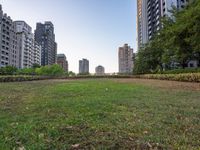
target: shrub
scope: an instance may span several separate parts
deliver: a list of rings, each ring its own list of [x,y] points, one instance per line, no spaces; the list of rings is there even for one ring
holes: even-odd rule
[[[72,77],[76,76],[76,73],[75,73],[71,71],[70,70],[67,74],[67,76]]]
[[[178,69],[170,70],[159,72],[157,73],[162,74],[175,74],[188,73],[200,73],[200,68],[188,68],[184,69]]]
[[[36,73],[35,74],[35,69],[33,68],[23,68],[25,69],[21,69],[17,70],[17,73],[15,74],[22,75],[35,75]]]
[[[53,76],[59,76],[64,74],[64,70],[59,65],[55,64],[50,66],[45,66],[38,68],[35,69],[36,74],[38,75]]]
[[[43,79],[43,77],[33,76],[22,76],[16,75],[18,76],[0,76],[0,82],[18,82],[27,81],[31,81],[36,80]]]
[[[178,81],[193,82],[200,82],[200,73],[185,73],[181,74],[153,74],[139,75],[133,76],[137,78],[152,79],[167,80]]]
[[[0,68],[0,75],[14,75],[16,73],[17,69],[16,67],[11,66],[8,66]]]

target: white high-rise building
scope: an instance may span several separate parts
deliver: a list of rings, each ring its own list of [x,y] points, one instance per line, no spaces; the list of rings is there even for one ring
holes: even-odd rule
[[[34,40],[34,45],[33,58],[33,64],[36,64],[41,65],[41,45],[40,45],[35,41]]]
[[[33,64],[37,64],[41,65],[41,46],[36,43],[38,42],[34,41],[34,36],[32,32],[32,29],[26,22],[22,21],[15,21],[14,23],[15,25],[18,39],[19,49],[19,64],[20,68],[29,68],[33,66]]]
[[[19,52],[17,40],[16,30],[14,24],[12,20],[7,14],[3,13],[2,7],[0,4],[0,67],[10,66],[14,66],[18,68],[19,68]]]

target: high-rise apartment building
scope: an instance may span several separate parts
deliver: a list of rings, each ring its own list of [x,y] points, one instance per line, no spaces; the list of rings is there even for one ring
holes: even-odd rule
[[[124,46],[123,47],[119,47],[118,55],[119,59],[118,57],[119,65],[119,73],[126,74],[132,73],[134,65],[133,58],[134,57],[133,50],[130,46],[127,45],[129,44],[124,44]]]
[[[41,47],[38,43],[34,41],[34,37],[32,31],[32,29],[26,22],[22,21],[12,21],[12,20],[7,14],[3,14],[3,10],[0,4],[0,67],[10,66],[14,66],[18,68],[28,68],[32,67],[33,64],[41,64]]]
[[[138,49],[145,44],[150,40],[156,32],[160,30],[162,26],[161,21],[161,17],[166,16],[171,16],[171,14],[169,10],[171,10],[173,6],[179,9],[181,9],[185,7],[188,4],[189,0],[137,0],[137,21],[138,39],[137,37],[138,43]]]
[[[81,59],[83,60],[79,60],[79,74],[88,74],[89,72],[89,60],[85,59]]]
[[[11,18],[5,14],[3,12],[1,4],[0,7],[0,67],[4,67],[9,65],[10,66],[14,66],[18,68],[19,68],[19,53],[17,41],[17,36],[15,27],[13,22]]]
[[[40,45],[35,41],[34,40],[34,45],[33,58],[33,64],[36,64],[41,65],[41,52],[42,48],[41,50],[41,45]]]
[[[194,0],[177,0],[177,8],[180,9],[184,8],[186,5],[189,5],[187,4],[193,1]]]
[[[50,22],[45,22],[44,24],[40,23],[37,23],[35,33],[35,40],[40,44],[42,48],[41,59],[41,65],[45,66],[46,65],[51,65],[55,63],[56,63],[57,47],[57,43],[55,41],[54,27],[52,23]]]
[[[57,44],[58,43],[54,42],[54,46],[53,53],[52,60],[56,62],[57,60],[56,61],[57,57]]]
[[[146,1],[148,0],[137,0],[137,23],[138,39],[137,37],[138,43],[138,48],[142,46],[142,44],[147,43],[148,39],[148,34],[147,30],[148,32],[147,28],[148,30],[147,23],[147,5]]]
[[[17,38],[19,47],[19,67],[22,68],[29,68],[33,66],[33,64],[41,64],[41,61],[39,60],[41,57],[41,47],[36,43],[38,42],[34,41],[34,36],[32,32],[32,28],[24,21],[16,21],[14,22],[17,34]]]
[[[100,65],[96,67],[95,70],[95,74],[98,75],[105,75],[105,68],[102,66]]]
[[[68,62],[66,58],[65,54],[57,54],[57,64],[61,66],[65,72],[68,72]]]

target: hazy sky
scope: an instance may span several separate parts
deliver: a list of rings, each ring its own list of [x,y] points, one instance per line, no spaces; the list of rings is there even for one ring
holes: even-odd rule
[[[118,47],[122,46],[125,43],[127,43],[136,50],[137,45],[136,40],[136,0],[0,0],[0,4],[2,4],[4,13],[7,13],[14,20],[24,20],[35,30],[36,26],[36,22],[52,21],[55,28],[56,41],[58,44],[58,53],[63,53],[66,55],[69,62],[69,70],[76,72],[78,72],[78,60],[84,58],[90,59],[90,72],[94,72],[96,66],[101,65],[105,67],[106,72],[118,72]]]

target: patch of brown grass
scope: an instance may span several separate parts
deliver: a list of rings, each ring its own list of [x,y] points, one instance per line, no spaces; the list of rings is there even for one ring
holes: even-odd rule
[[[200,83],[183,82],[173,81],[160,80],[146,79],[112,79],[117,82],[123,83],[138,84],[145,85],[158,88],[163,88],[171,90],[183,90],[196,91],[200,91]]]

